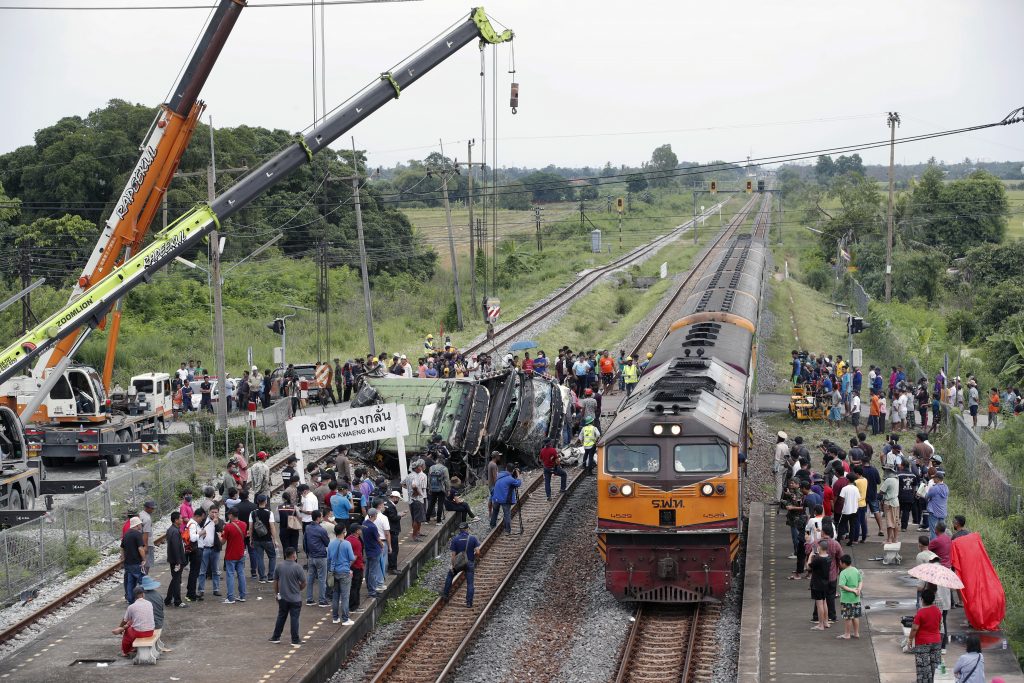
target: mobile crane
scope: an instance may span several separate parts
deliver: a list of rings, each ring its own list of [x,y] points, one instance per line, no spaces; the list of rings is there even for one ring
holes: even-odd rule
[[[92,330],[91,326],[78,328],[40,355],[31,376],[18,377],[0,384],[0,403],[21,413],[22,421],[34,423],[26,432],[30,455],[43,457],[44,463],[80,457],[104,457],[111,466],[140,453],[159,440],[164,403],[170,404],[169,383],[132,378],[132,388],[149,387],[142,396],[133,392],[134,403],[126,414],[114,414],[108,401],[120,324],[121,300],[111,306],[105,363],[101,377],[92,367],[69,364],[73,356]],[[206,105],[197,98],[247,0],[220,0],[168,102],[161,105],[141,147],[141,154],[68,300],[71,306],[105,276],[140,249]]]
[[[497,33],[481,6],[473,9],[466,20],[410,57],[395,70],[381,74],[380,80],[369,86],[336,110],[334,114],[304,135],[298,134],[295,142],[247,175],[208,205],[202,202],[156,235],[152,241],[88,288],[81,296],[24,334],[0,352],[0,383],[7,380],[33,360],[83,327],[92,328],[99,326],[110,309],[135,286],[150,281],[158,270],[189,249],[194,247],[223,220],[235,214],[293,170],[312,160],[313,156],[392,99],[397,99],[403,90],[477,37],[483,43],[496,44],[512,40],[514,36],[510,29]]]

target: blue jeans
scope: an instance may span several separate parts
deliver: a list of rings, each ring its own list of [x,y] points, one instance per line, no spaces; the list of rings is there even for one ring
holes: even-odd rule
[[[211,548],[203,548],[198,585],[198,591],[201,596],[204,593],[206,576],[208,569],[212,572],[213,591],[220,591],[220,575],[218,569],[220,551],[215,551]]]
[[[299,619],[302,605],[301,601],[297,602],[290,602],[278,600],[279,609],[272,637],[273,641],[280,639],[284,626],[286,620],[290,617],[291,643],[296,644],[301,642],[299,634]]]
[[[141,564],[124,564],[124,582],[125,598],[129,605],[134,602],[134,590],[141,582],[143,576]]]
[[[378,590],[382,588],[383,580],[379,556],[367,556],[365,563],[367,593],[372,597],[377,597]]]
[[[255,559],[255,563],[259,580],[273,580],[276,567],[276,551],[273,540],[268,540],[264,541],[253,541],[252,548],[252,553]],[[265,572],[263,557],[265,552],[269,561],[269,567]]]
[[[474,579],[475,565],[471,561],[466,567],[463,572],[465,576],[466,594],[466,602],[467,606],[472,607],[474,592]],[[446,578],[444,588],[442,594],[445,599],[449,598],[452,585],[454,578],[454,572],[450,569]]]
[[[235,590],[237,584],[238,593],[237,597],[244,600],[246,595],[245,560],[243,554],[243,558],[236,560],[226,560],[227,600],[235,600]]]
[[[625,384],[625,388],[627,396],[627,397],[631,395],[632,392],[636,385],[635,381],[634,383],[629,383]]]
[[[936,531],[935,531],[937,524],[941,522],[944,523],[945,521],[945,517],[938,517],[933,514],[928,514],[928,522],[929,538],[934,539],[936,535]]]
[[[511,533],[511,504],[495,502],[492,507],[490,517],[490,527],[495,528],[497,524],[497,517],[499,509],[502,511],[503,517],[503,527],[506,533]]]
[[[791,534],[791,538],[793,546],[793,554],[799,555],[800,547],[803,542],[804,530],[795,526],[790,526]]]
[[[319,592],[319,604],[327,604],[326,584],[327,558],[314,558],[310,557],[308,561],[307,590],[307,602],[313,601],[314,582],[316,582]]]
[[[341,621],[347,621],[350,615],[349,610],[350,592],[353,578],[351,572],[346,572],[339,574],[335,574],[335,583],[333,588],[332,601],[332,616],[335,620],[339,618],[339,608]]]
[[[559,475],[561,479],[561,485],[560,492],[565,493],[567,481],[567,475],[564,469],[557,465],[553,468],[544,467],[544,478],[545,492],[548,499],[551,497],[551,479],[553,474]]]
[[[868,534],[867,521],[867,514],[868,506],[867,505],[858,508],[855,527],[855,532],[851,534],[851,540],[858,538],[862,541],[866,540]]]

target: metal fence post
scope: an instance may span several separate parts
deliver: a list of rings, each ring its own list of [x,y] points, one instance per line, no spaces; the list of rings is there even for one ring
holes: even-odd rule
[[[65,550],[68,545],[67,522],[67,506],[65,505],[62,509],[62,521],[63,539]]]
[[[84,494],[85,501],[86,523],[86,528],[87,542],[90,547],[92,546],[91,519],[91,512],[89,502],[89,491]]]
[[[4,531],[2,534],[2,538],[4,553],[4,565],[6,577],[6,590],[8,599],[13,598],[13,592],[11,578],[11,573],[9,557],[10,553],[7,541],[8,532]]]
[[[40,517],[37,521],[39,529],[40,564],[40,572],[42,572],[45,567],[45,549],[43,529],[43,523],[44,517]]]

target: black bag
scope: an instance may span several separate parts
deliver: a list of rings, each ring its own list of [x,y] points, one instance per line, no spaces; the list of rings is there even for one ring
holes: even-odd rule
[[[266,537],[270,533],[266,525],[262,520],[258,510],[252,512],[252,526],[254,535],[260,537],[261,539]]]
[[[433,493],[439,493],[444,490],[443,479],[443,473],[439,471],[431,472],[429,476],[429,490]]]
[[[468,557],[467,553],[468,547],[468,535],[464,546],[464,550],[456,554],[452,564],[452,571],[454,575],[464,570],[468,565]]]

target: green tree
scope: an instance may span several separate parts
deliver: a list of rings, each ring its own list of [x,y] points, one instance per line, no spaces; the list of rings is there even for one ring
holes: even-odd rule
[[[848,235],[852,236],[852,242],[860,243],[872,236],[880,234],[884,219],[881,195],[875,182],[859,174],[853,173],[835,176],[829,187],[829,195],[839,200],[840,207],[823,226],[821,242],[823,252],[827,254],[834,253],[836,242]]]
[[[944,183],[944,171],[930,165],[913,188],[906,216],[901,222],[921,240],[943,249],[953,257],[964,256],[971,247],[987,243],[1000,243],[1004,237],[1009,216],[1009,205],[1004,184],[994,176],[984,171],[977,171],[962,179]]]
[[[835,165],[832,159],[829,155],[819,155],[815,167],[815,176],[819,184],[827,185],[836,173]]]
[[[653,151],[650,163],[648,169],[653,172],[650,181],[651,186],[656,187],[667,187],[674,184],[674,180],[670,172],[677,168],[679,162],[677,156],[672,149],[671,144],[665,144],[658,147]]]
[[[634,193],[638,193],[647,189],[648,185],[648,181],[644,174],[640,173],[631,173],[627,179],[627,191]]]
[[[849,156],[842,155],[835,161],[835,175],[843,175],[849,173],[856,173],[864,175],[865,171],[863,163],[859,154],[855,153]]]
[[[498,203],[500,208],[515,210],[529,210],[532,206],[531,200],[533,195],[520,181],[514,181],[498,188]]]
[[[29,247],[34,264],[39,263],[49,271],[57,274],[66,268],[65,275],[77,278],[76,267],[86,260],[95,243],[99,232],[96,225],[78,216],[68,214],[58,218],[38,218],[29,225],[19,227],[14,242],[15,247]]]
[[[537,171],[521,178],[522,185],[532,192],[533,200],[537,202],[555,202],[573,199],[574,192],[572,187],[567,179],[553,173],[542,171]]]

